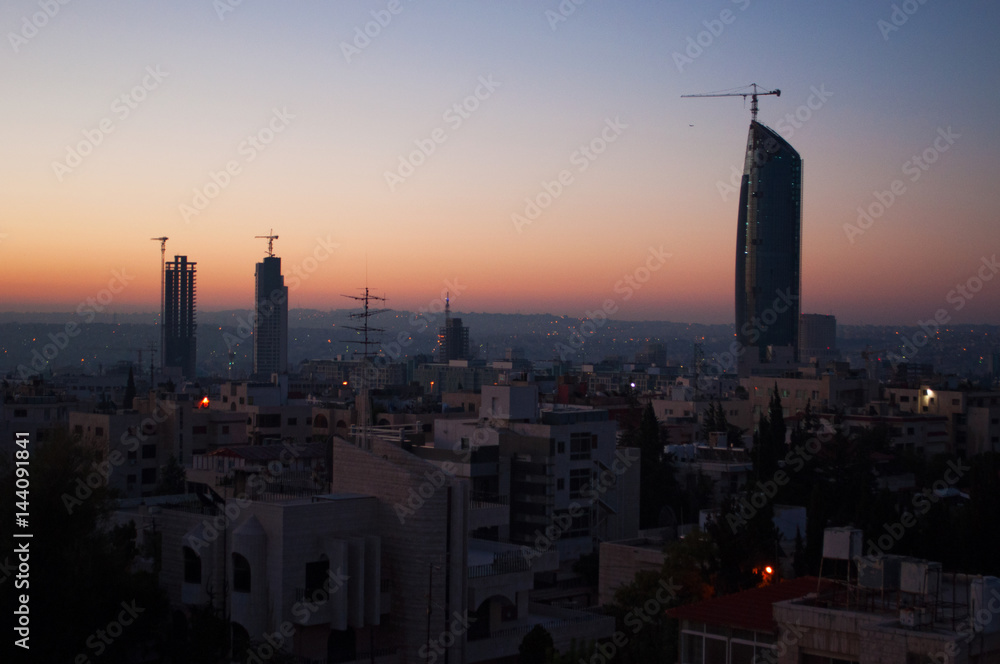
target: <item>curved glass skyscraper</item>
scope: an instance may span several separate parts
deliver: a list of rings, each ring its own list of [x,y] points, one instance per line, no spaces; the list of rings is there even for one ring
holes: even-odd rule
[[[747,360],[768,361],[767,346],[789,347],[796,354],[799,317],[801,230],[802,166],[800,156],[793,147],[773,130],[753,120],[750,127],[740,193],[736,258],[735,319],[737,339],[745,350]]]

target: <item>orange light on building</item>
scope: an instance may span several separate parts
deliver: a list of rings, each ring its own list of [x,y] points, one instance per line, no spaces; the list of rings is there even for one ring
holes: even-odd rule
[[[208,408],[210,403],[209,397],[205,396],[199,403],[199,408]]]

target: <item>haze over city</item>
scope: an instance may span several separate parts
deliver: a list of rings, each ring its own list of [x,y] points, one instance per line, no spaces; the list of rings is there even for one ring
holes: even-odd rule
[[[134,277],[110,305],[111,312],[158,310],[159,246],[148,238],[168,235],[167,256],[186,255],[198,264],[199,309],[247,308],[252,302],[253,265],[265,254],[264,236],[273,228],[288,278],[301,271],[289,305],[325,309],[346,306],[340,296],[368,283],[397,310],[423,307],[451,285],[455,310],[582,315],[612,297],[620,319],[731,322],[737,200],[749,114],[749,99],[682,99],[680,95],[724,91],[753,82],[783,94],[760,98],[760,120],[791,142],[803,157],[802,311],[837,314],[840,323],[914,323],[945,307],[956,322],[999,323],[997,283],[987,283],[959,308],[947,296],[995,253],[1000,192],[989,182],[1000,143],[995,127],[997,43],[992,34],[1000,11],[993,3],[912,3],[903,10],[888,2],[822,4],[601,2],[391,3],[181,2],[150,6],[124,2],[67,3],[44,21],[32,21],[39,5],[19,0],[0,8],[0,23],[10,30],[0,66],[14,98],[0,110],[9,137],[2,175],[7,184],[7,209],[1,222],[5,311],[69,311],[107,286],[116,269]],[[665,256],[626,299],[626,284],[655,255]],[[873,215],[859,226],[859,208]]]

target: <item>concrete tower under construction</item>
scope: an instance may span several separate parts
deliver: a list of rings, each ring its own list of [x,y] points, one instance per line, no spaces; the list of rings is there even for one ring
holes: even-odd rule
[[[163,342],[161,363],[165,370],[170,368],[179,369],[181,374],[188,379],[195,379],[196,355],[196,262],[188,262],[187,256],[175,256],[174,261],[165,263],[162,321],[163,329]]]

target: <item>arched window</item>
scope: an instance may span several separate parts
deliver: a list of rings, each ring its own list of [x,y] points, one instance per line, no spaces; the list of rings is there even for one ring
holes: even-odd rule
[[[245,557],[237,553],[232,553],[233,584],[233,591],[247,593],[251,592],[251,571],[249,563]]]
[[[184,563],[184,583],[200,584],[202,576],[201,560],[197,553],[188,546],[183,547]]]

